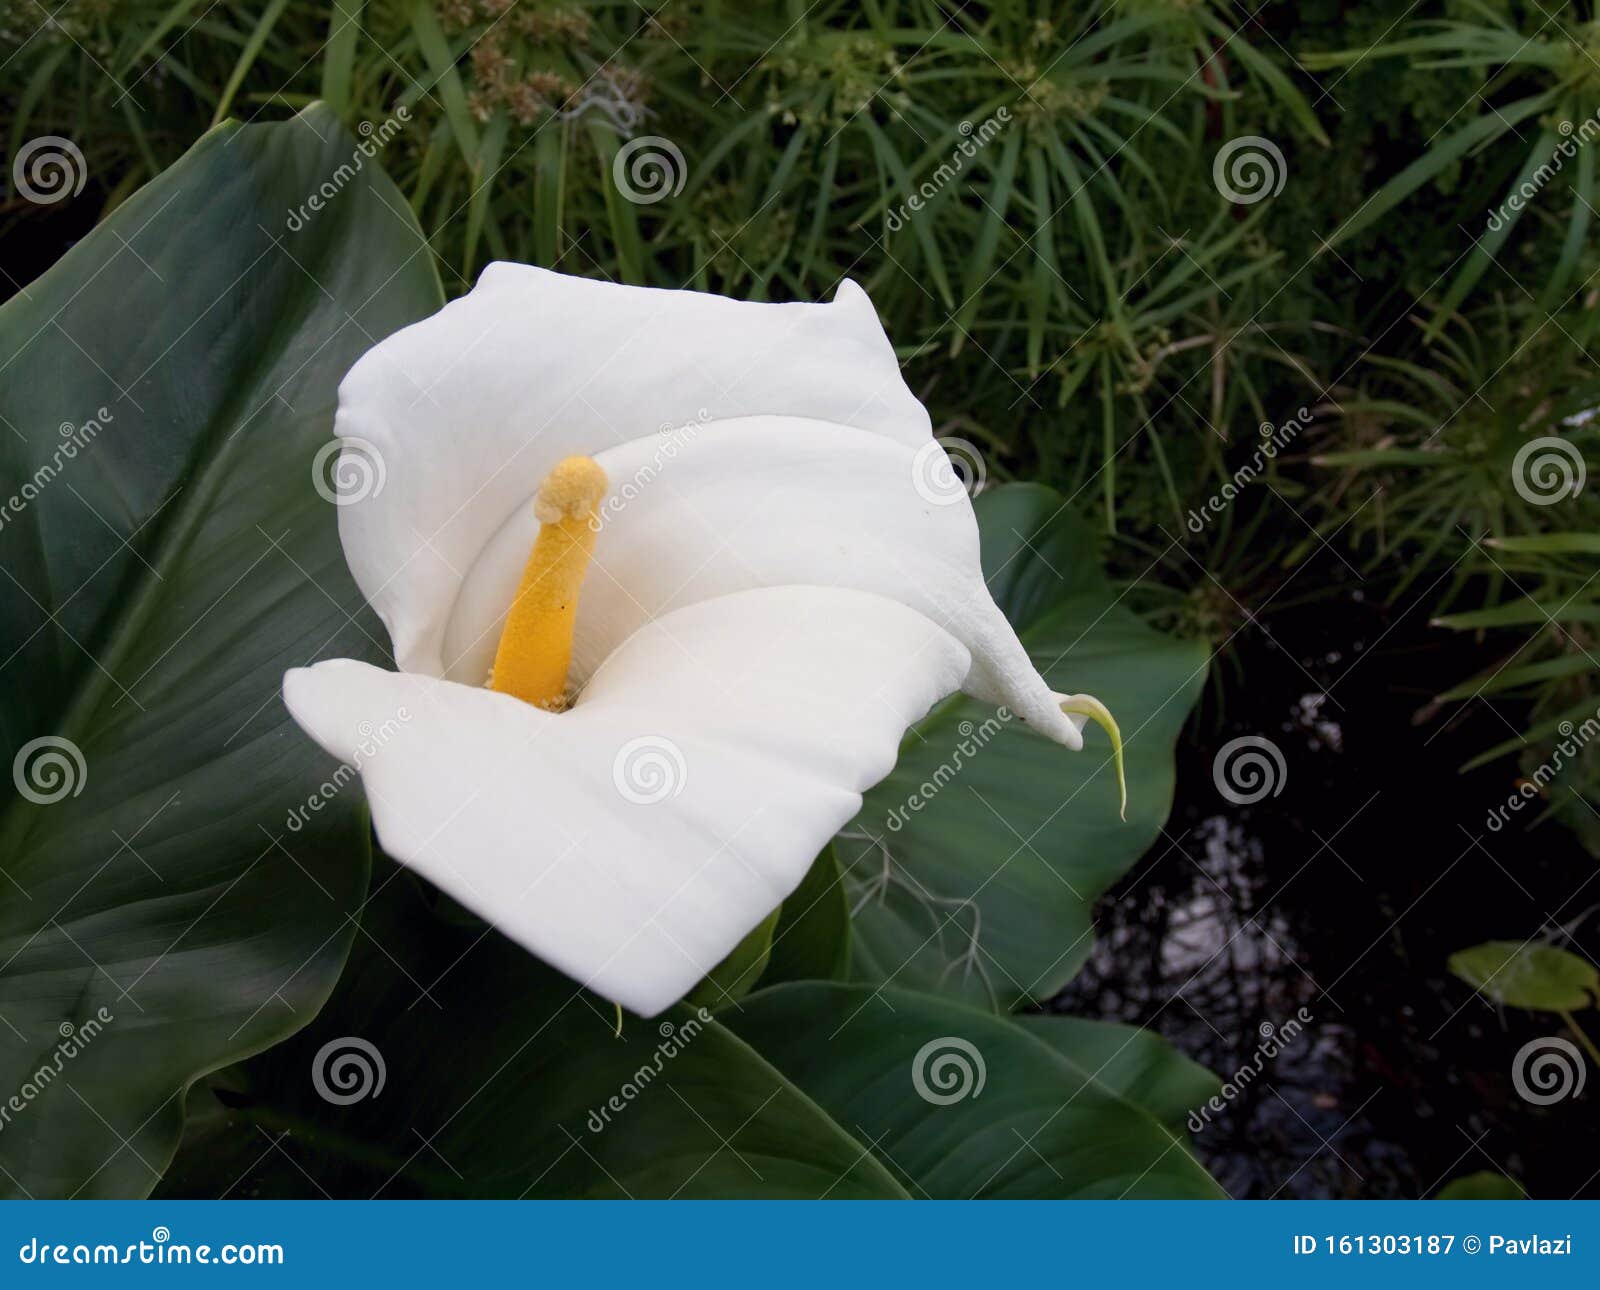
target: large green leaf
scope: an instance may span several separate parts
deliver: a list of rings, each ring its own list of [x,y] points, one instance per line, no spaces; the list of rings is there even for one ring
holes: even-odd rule
[[[905,1193],[868,1151],[734,1033],[709,1013],[682,1005],[651,1021],[628,1016],[618,1039],[612,1006],[576,986],[498,934],[439,918],[427,907],[437,895],[406,873],[380,867],[377,893],[362,916],[363,935],[329,1006],[306,1031],[231,1075],[231,1114],[216,1112],[199,1124],[165,1192],[172,1195],[646,1197],[903,1197]],[[351,1057],[342,1082],[335,1059],[341,1051]],[[340,1105],[317,1092],[318,1079],[334,1093]]]
[[[1057,1052],[1064,1059],[1093,1074],[1095,1082],[1141,1108],[1172,1129],[1181,1132],[1191,1112],[1221,1090],[1220,1079],[1176,1050],[1156,1032],[1104,1021],[1066,1017],[1030,1015],[1016,1018],[1016,1023]]]
[[[1204,682],[1206,647],[1161,636],[1121,605],[1098,568],[1092,534],[1052,489],[1015,484],[986,492],[977,499],[986,579],[1041,671],[1058,691],[1093,693],[1108,705],[1124,733],[1129,791],[1128,821],[1118,819],[1116,785],[1108,742],[1091,725],[1082,752],[1068,752],[981,704],[963,698],[941,706],[908,736],[893,774],[867,794],[863,811],[838,844],[855,903],[854,975],[1004,1008],[1050,996],[1072,977],[1089,954],[1092,903],[1154,842],[1171,806],[1175,740]]]
[[[1600,969],[1575,954],[1550,944],[1492,941],[1452,954],[1447,962],[1451,972],[1497,1003],[1538,1011],[1565,1012],[1600,1005]]]
[[[1179,1060],[1157,1039],[1136,1053],[1107,1052],[1099,1034],[1079,1048],[1080,1032],[1058,1027],[1047,1044],[1014,1020],[938,998],[892,989],[817,983],[782,985],[750,995],[727,1022],[839,1122],[868,1142],[915,1196],[934,1198],[1191,1198],[1220,1196],[1220,1189],[1191,1155],[1185,1137],[1146,1109],[1127,1089],[1159,1087],[1170,1075],[1131,1071],[1141,1055],[1161,1066]]]
[[[0,728],[13,777],[0,813],[0,1085],[25,1094],[0,1131],[0,1189],[21,1195],[141,1195],[156,1182],[182,1131],[182,1093],[198,1075],[272,1044],[314,1017],[343,964],[369,862],[361,794],[326,778],[332,768],[292,727],[277,695],[282,671],[326,655],[382,656],[341,556],[332,508],[313,485],[314,458],[330,438],[337,380],[373,341],[438,307],[441,293],[420,236],[399,194],[331,115],[319,107],[282,124],[216,128],[0,312],[0,491],[12,495],[0,531]]]

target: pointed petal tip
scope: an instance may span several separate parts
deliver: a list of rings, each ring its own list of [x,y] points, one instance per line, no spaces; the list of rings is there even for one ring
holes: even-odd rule
[[[833,297],[833,303],[852,303],[870,299],[864,289],[854,278],[845,277],[840,280]]]
[[[1062,712],[1071,715],[1079,715],[1091,719],[1105,731],[1111,741],[1119,793],[1119,815],[1124,823],[1127,818],[1126,811],[1128,798],[1125,771],[1123,739],[1117,722],[1105,705],[1091,695],[1080,694],[1060,697],[1059,705]]]

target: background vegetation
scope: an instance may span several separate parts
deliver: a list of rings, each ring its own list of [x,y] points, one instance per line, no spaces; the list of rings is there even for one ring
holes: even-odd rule
[[[466,290],[487,260],[504,256],[623,281],[684,285],[757,299],[824,298],[845,274],[867,286],[940,430],[980,445],[990,477],[1031,477],[1060,487],[1101,521],[1111,557],[1151,604],[1222,647],[1258,607],[1317,590],[1296,571],[1322,541],[1338,541],[1373,595],[1421,588],[1452,627],[1492,634],[1493,668],[1445,690],[1447,702],[1492,696],[1523,736],[1486,741],[1485,756],[1514,756],[1594,707],[1592,543],[1561,536],[1593,526],[1592,498],[1534,509],[1515,492],[1511,460],[1525,441],[1556,427],[1582,444],[1589,432],[1561,422],[1592,404],[1595,156],[1586,148],[1499,233],[1485,224],[1511,188],[1600,106],[1600,31],[1586,2],[1451,0],[1414,5],[1401,21],[1386,6],[1217,0],[1136,0],[970,5],[923,0],[747,5],[705,0],[461,0],[360,3],[68,0],[49,17],[27,0],[9,5],[0,93],[11,104],[9,152],[42,132],[78,140],[108,208],[167,165],[212,121],[273,116],[323,97],[351,124],[412,118],[381,154],[428,232],[448,294]],[[669,138],[685,157],[681,192],[647,206],[620,198],[610,168],[627,136]],[[1281,192],[1249,205],[1221,200],[1212,170],[1219,148],[1243,134],[1271,139],[1286,159]],[[1195,534],[1183,522],[1255,452],[1259,424],[1279,425],[1305,405],[1317,418],[1222,517]],[[1000,131],[963,157],[959,145],[999,112]],[[1588,833],[1589,812],[1554,793],[1551,805]],[[1562,774],[1593,798],[1592,756]],[[933,195],[912,210],[906,199],[932,178]],[[40,218],[13,199],[10,219]]]

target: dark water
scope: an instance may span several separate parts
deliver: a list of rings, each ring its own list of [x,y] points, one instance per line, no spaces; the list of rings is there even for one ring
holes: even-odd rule
[[[1495,1008],[1446,972],[1450,953],[1486,940],[1545,937],[1600,962],[1600,868],[1558,824],[1488,833],[1485,813],[1509,794],[1517,771],[1509,761],[1462,776],[1461,763],[1511,732],[1481,703],[1451,721],[1413,722],[1419,707],[1487,663],[1482,646],[1427,626],[1426,607],[1388,609],[1356,599],[1326,602],[1271,618],[1237,638],[1244,678],[1227,685],[1222,713],[1210,698],[1179,749],[1179,795],[1164,838],[1098,908],[1099,943],[1087,971],[1056,1001],[1059,1010],[1151,1025],[1221,1076],[1255,1064],[1263,1024],[1280,1027],[1304,1007],[1312,1019],[1196,1138],[1197,1151],[1232,1195],[1246,1197],[1426,1197],[1454,1177],[1483,1170],[1508,1173],[1537,1197],[1600,1196],[1600,1073],[1589,1067],[1586,1092],[1542,1108],[1520,1098],[1511,1079],[1512,1060],[1525,1041],[1564,1032],[1558,1017]],[[1282,751],[1282,791],[1250,806],[1229,803],[1213,783],[1213,760],[1221,746],[1240,736],[1266,736]],[[1600,1011],[1579,1017],[1600,1040]]]
[[[105,192],[92,183],[74,199],[55,206],[34,206],[19,200],[0,213],[0,304],[23,290],[93,228],[106,199]]]

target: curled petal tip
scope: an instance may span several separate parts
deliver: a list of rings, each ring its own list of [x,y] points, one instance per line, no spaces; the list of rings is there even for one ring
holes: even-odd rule
[[[1126,822],[1127,792],[1125,774],[1123,741],[1118,724],[1108,709],[1098,699],[1086,694],[1065,696],[1058,702],[1062,713],[1084,716],[1092,720],[1104,730],[1111,741],[1120,797],[1119,813],[1122,820]]]

